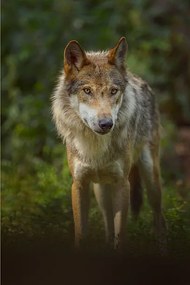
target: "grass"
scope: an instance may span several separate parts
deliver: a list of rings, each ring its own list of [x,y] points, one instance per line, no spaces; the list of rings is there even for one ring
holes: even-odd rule
[[[35,162],[34,166],[33,173],[26,173],[20,172],[16,166],[4,161],[2,167],[2,232],[7,241],[12,240],[12,236],[17,236],[18,243],[21,236],[24,240],[39,239],[61,239],[72,248],[73,238],[73,222],[70,191],[71,181],[66,162],[64,158],[63,169],[54,167],[52,164],[42,161]],[[165,214],[168,225],[168,235],[170,251],[171,253],[187,255],[190,250],[190,228],[189,224],[190,210],[188,195],[186,200],[181,196],[175,183],[171,181],[165,183],[163,197]],[[134,255],[147,253],[147,250],[151,252],[152,246],[153,236],[151,232],[152,220],[151,211],[145,196],[145,203],[139,218],[135,223],[129,216],[128,229],[128,240],[129,250]],[[92,194],[91,209],[90,213],[89,238],[92,243],[102,244],[104,235],[104,230],[102,218]]]

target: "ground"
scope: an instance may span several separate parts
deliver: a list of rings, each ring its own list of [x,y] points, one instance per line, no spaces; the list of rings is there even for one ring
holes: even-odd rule
[[[127,229],[128,233],[126,250],[119,256],[107,251],[104,242],[104,232],[102,218],[92,195],[89,232],[89,241],[86,247],[85,253],[76,253],[73,248],[73,222],[70,193],[71,178],[68,171],[66,157],[64,157],[63,167],[60,161],[60,155],[64,150],[60,144],[54,164],[38,160],[32,161],[32,165],[26,166],[26,170],[7,161],[2,161],[2,230],[3,284],[56,284],[75,284],[79,279],[82,284],[126,284],[127,280],[132,284],[180,284],[189,284],[190,278],[188,268],[190,260],[190,227],[189,223],[190,211],[190,200],[189,189],[190,175],[189,171],[190,159],[190,128],[175,129],[169,122],[163,132],[161,157],[163,186],[163,205],[168,227],[168,242],[169,254],[163,258],[156,249],[154,236],[152,232],[152,218],[151,211],[147,202],[145,192],[144,206],[136,223],[130,216]]]

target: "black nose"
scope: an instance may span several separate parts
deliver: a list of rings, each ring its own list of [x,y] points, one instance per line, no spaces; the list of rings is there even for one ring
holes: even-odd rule
[[[104,118],[104,119],[99,120],[99,127],[104,131],[111,129],[113,125],[113,123],[112,119],[108,118]]]

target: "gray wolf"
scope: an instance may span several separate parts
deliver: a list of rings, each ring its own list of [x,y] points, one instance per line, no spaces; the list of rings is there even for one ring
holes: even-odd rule
[[[78,248],[86,236],[87,231],[89,204],[89,191],[93,186],[95,195],[103,216],[105,227],[106,241],[118,249],[123,248],[125,241],[126,226],[128,209],[130,204],[134,215],[138,215],[142,202],[141,180],[144,184],[146,189],[149,202],[153,212],[155,231],[159,241],[163,241],[165,236],[165,222],[162,211],[159,154],[159,125],[159,115],[154,95],[146,82],[129,72],[125,65],[125,58],[127,51],[127,42],[123,36],[118,42],[115,47],[107,51],[99,52],[85,52],[76,40],[69,42],[64,51],[64,68],[58,80],[57,86],[53,96],[52,104],[53,118],[59,134],[64,140],[66,144],[68,162],[73,181],[72,188],[72,202],[75,230],[75,243]]]

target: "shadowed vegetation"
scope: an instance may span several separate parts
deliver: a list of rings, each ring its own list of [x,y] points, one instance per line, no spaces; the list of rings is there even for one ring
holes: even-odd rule
[[[65,252],[73,250],[73,222],[70,193],[71,179],[68,169],[65,148],[57,137],[55,129],[51,119],[51,103],[50,99],[57,76],[63,66],[63,50],[68,41],[72,39],[78,40],[85,49],[89,50],[105,49],[113,46],[121,36],[126,36],[129,48],[127,62],[129,69],[141,76],[150,83],[155,92],[160,105],[162,121],[161,160],[164,191],[163,196],[165,213],[168,224],[169,256],[180,261],[190,257],[190,227],[189,223],[190,211],[190,174],[189,170],[190,160],[190,98],[189,94],[190,86],[190,44],[189,40],[190,30],[189,1],[160,1],[154,0],[128,1],[124,0],[116,1],[111,0],[107,1],[73,1],[43,0],[38,2],[31,0],[2,1],[2,32],[4,39],[2,46],[2,203],[2,236],[4,252],[15,253],[27,251],[32,247],[36,249],[42,245]],[[151,232],[151,212],[146,200],[145,193],[145,203],[138,222],[129,219],[128,228],[128,238],[127,255],[133,258],[143,256],[152,256],[156,255],[153,236]],[[88,248],[93,252],[104,252],[104,234],[102,218],[92,195]]]

